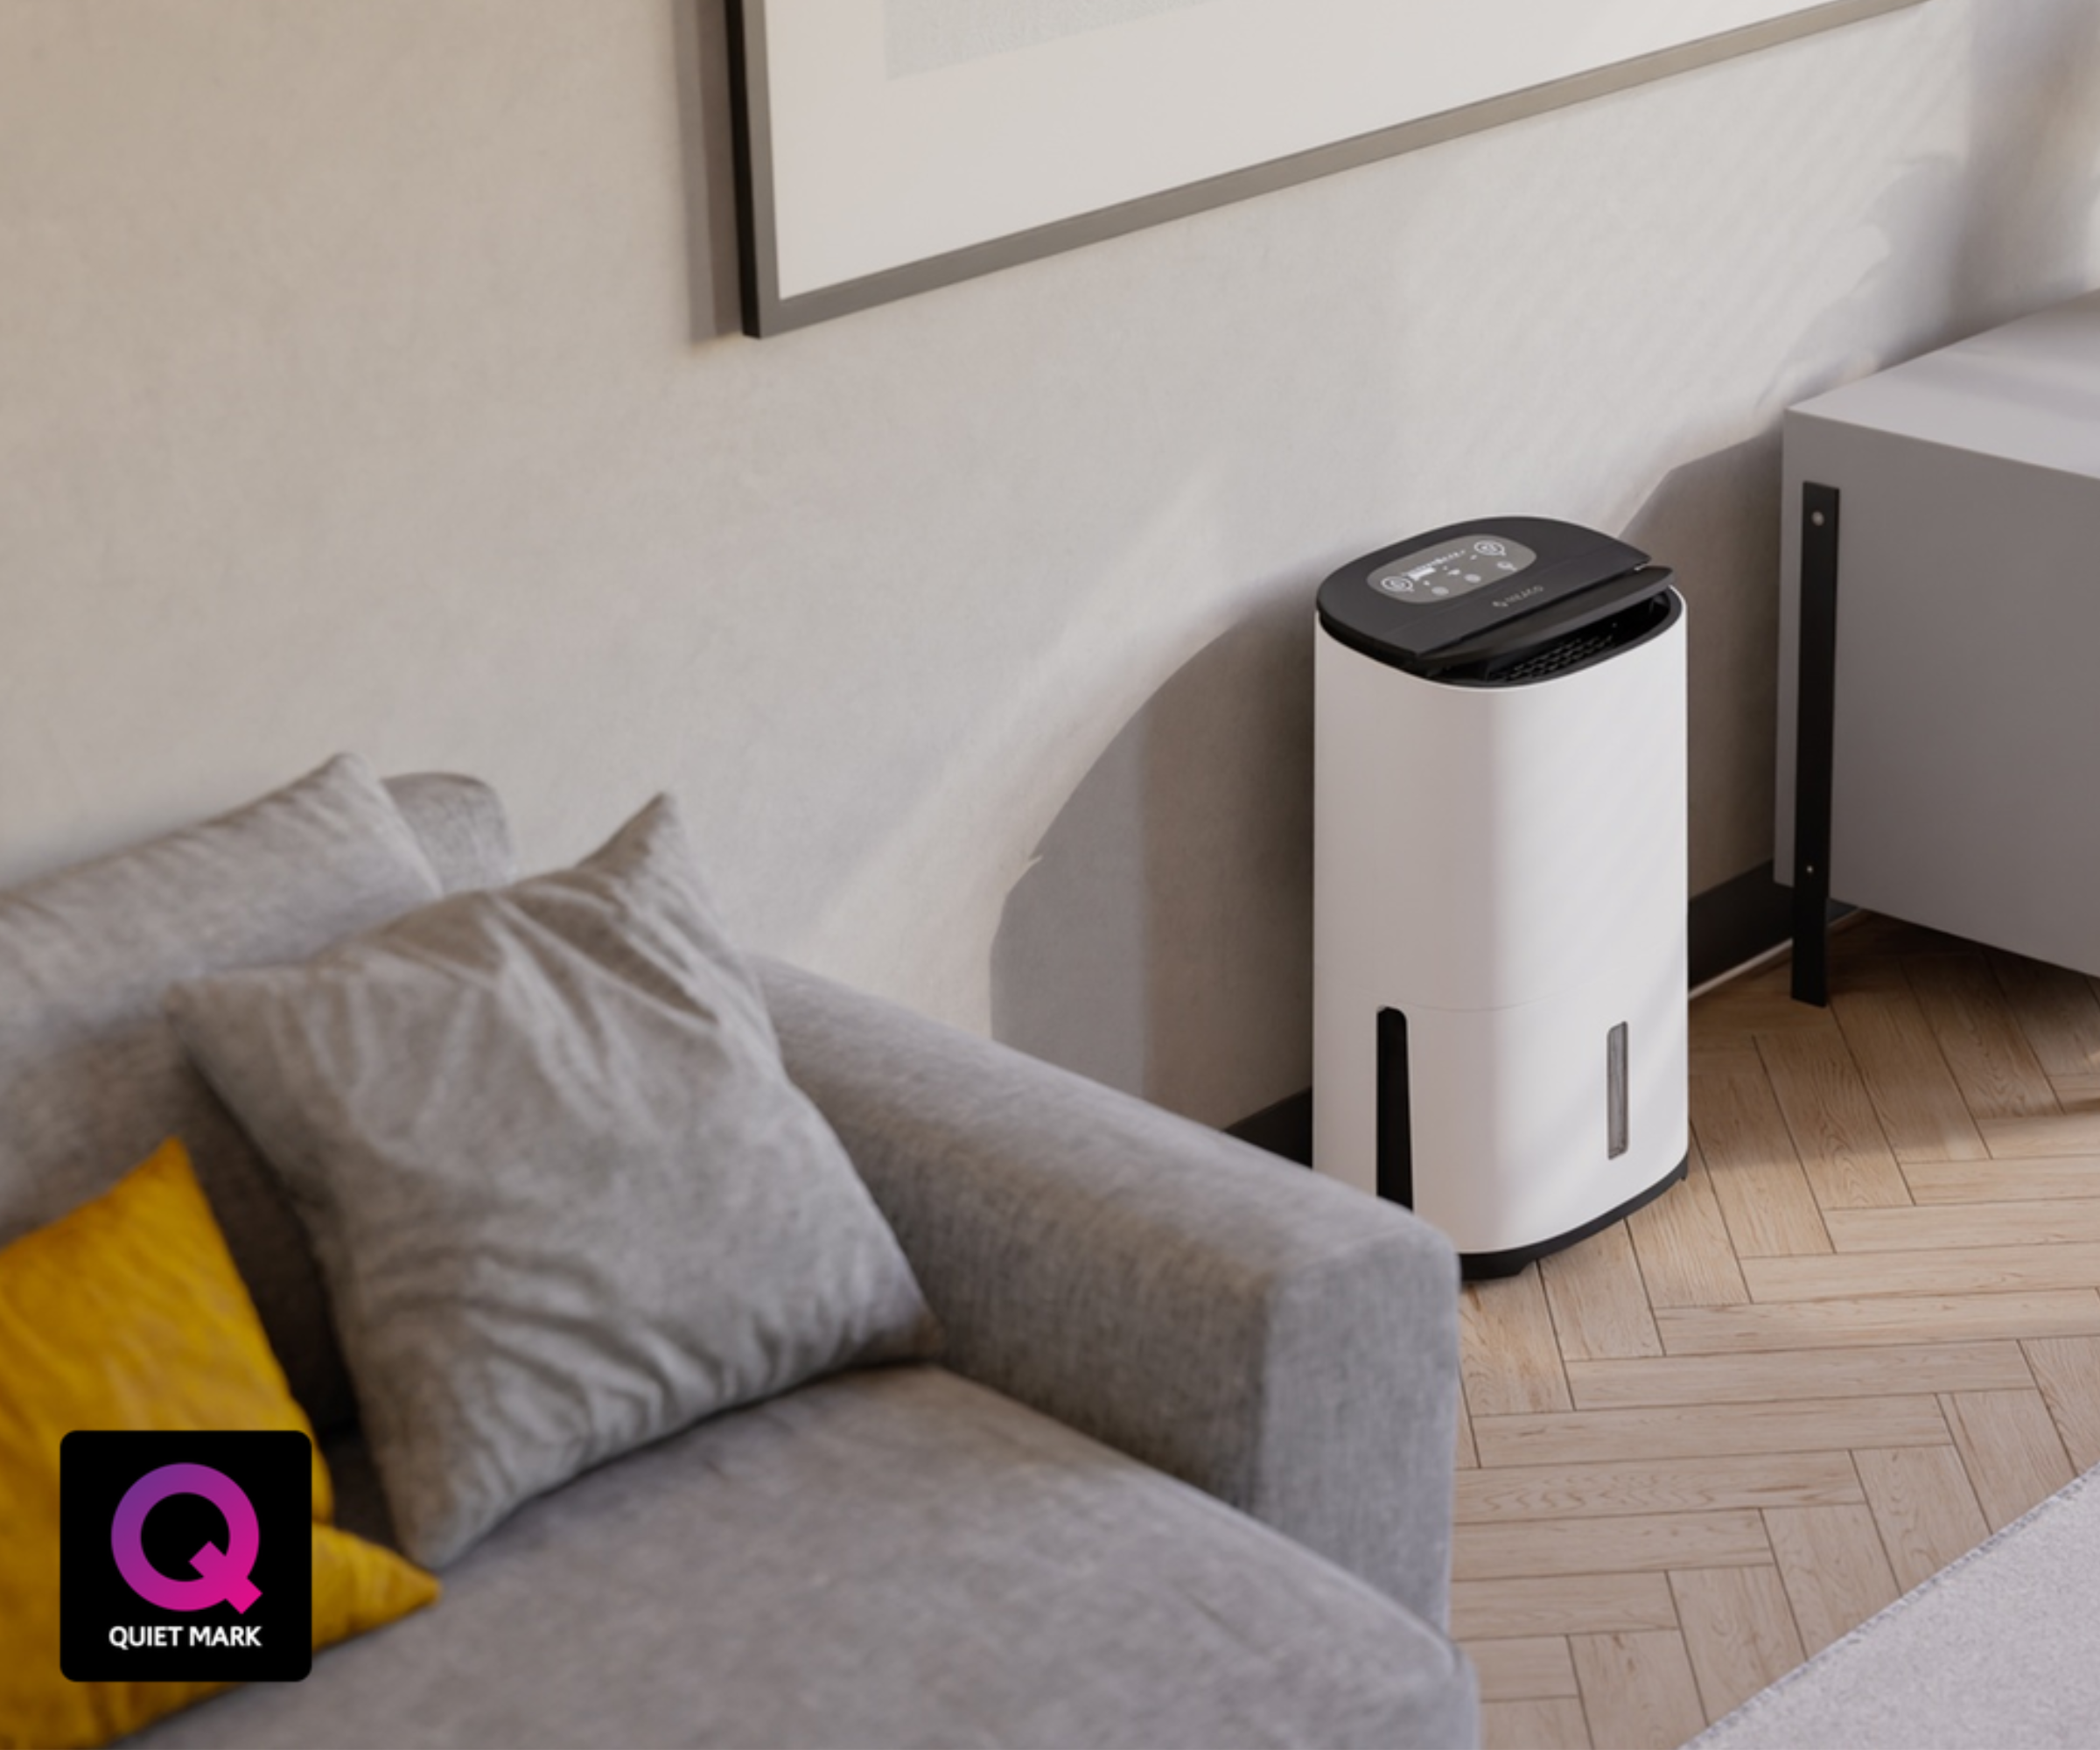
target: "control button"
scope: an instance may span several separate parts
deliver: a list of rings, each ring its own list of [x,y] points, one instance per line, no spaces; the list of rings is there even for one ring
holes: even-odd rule
[[[1409,605],[1438,605],[1502,581],[1533,566],[1538,556],[1530,548],[1507,537],[1465,536],[1391,556],[1362,580],[1386,598]]]

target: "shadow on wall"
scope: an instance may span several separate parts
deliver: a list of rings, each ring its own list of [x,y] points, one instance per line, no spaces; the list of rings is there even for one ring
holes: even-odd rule
[[[1889,247],[1858,287],[1806,331],[1774,377],[1769,393],[1788,405],[2090,290],[2090,263],[2100,210],[2100,108],[2092,84],[2100,63],[2100,7],[2038,17],[2032,9],[1980,4],[1974,7],[1969,55],[1972,80],[1964,150],[1920,160],[1888,186],[1868,217]],[[2007,90],[2020,94],[2017,104],[2002,101]]]
[[[1312,605],[1309,592],[1280,602],[1211,642],[1176,672],[1111,742],[1052,823],[1004,906],[991,955],[991,1020],[996,1039],[1207,1123],[1227,1124],[1304,1087],[1311,1076],[1312,757]]]
[[[2034,25],[2021,7],[1978,5],[1971,60],[1976,70],[1972,136],[1957,248],[1950,269],[1954,304],[1971,332],[2086,290],[2100,196],[2100,7],[2058,13]],[[1993,94],[2008,90],[2021,94],[2016,105],[1996,104]]]
[[[1690,891],[1697,895],[1771,858],[1778,620],[1781,447],[1777,430],[1675,468],[1664,477],[1624,530],[1624,538],[1676,570],[1677,588],[1686,599],[1690,873]]]

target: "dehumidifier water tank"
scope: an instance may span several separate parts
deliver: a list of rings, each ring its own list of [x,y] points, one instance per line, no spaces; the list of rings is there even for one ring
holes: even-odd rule
[[[1314,1167],[1412,1208],[1453,1240],[1469,1277],[1500,1276],[1597,1230],[1659,1194],[1685,1172],[1688,1152],[1685,609],[1666,570],[1626,543],[1559,522],[1512,517],[1446,528],[1375,552],[1330,576],[1318,592],[1316,646]]]

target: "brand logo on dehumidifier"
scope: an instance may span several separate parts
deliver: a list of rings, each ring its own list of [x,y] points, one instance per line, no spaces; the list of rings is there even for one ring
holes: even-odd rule
[[[1542,593],[1546,586],[1543,584],[1536,584],[1493,600],[1492,605],[1494,608],[1503,608]]]

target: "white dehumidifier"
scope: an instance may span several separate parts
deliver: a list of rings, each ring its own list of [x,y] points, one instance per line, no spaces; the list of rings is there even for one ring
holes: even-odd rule
[[[1451,527],[1375,552],[1327,578],[1316,602],[1314,1167],[1412,1208],[1453,1240],[1468,1277],[1504,1276],[1619,1219],[1684,1175],[1688,1152],[1685,610],[1667,571],[1627,544],[1563,522],[1516,517]]]

